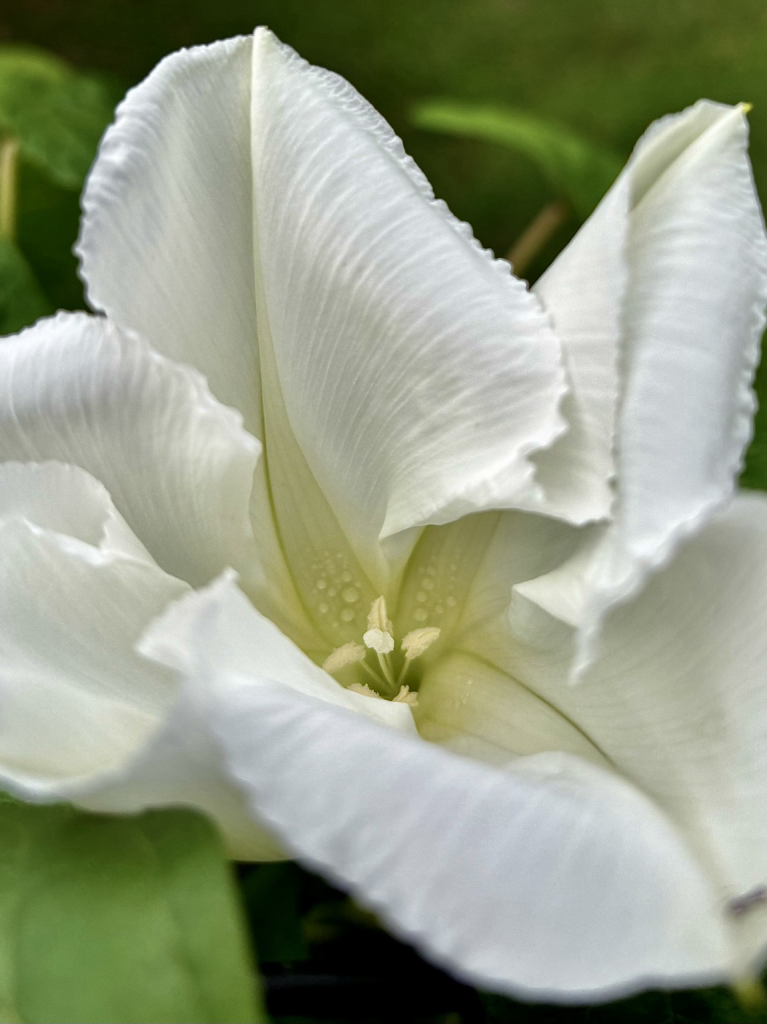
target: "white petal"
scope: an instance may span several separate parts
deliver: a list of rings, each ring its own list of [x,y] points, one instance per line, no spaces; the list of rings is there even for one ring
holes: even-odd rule
[[[101,550],[15,519],[0,524],[0,548],[4,566],[0,592],[0,786],[29,801],[70,801],[94,811],[129,812],[155,806],[188,805],[209,812],[222,830],[234,856],[262,859],[284,858],[284,853],[264,828],[255,823],[222,768],[220,755],[208,724],[210,694],[192,684],[179,687],[176,673],[137,654],[135,644],[151,620],[187,588],[147,562],[115,556],[105,540]]]
[[[677,536],[729,495],[749,433],[752,402],[748,387],[757,354],[767,290],[767,257],[762,222],[746,155],[747,126],[741,109],[703,102],[680,115],[659,121],[641,140],[629,164],[599,208],[534,289],[550,315],[563,347],[573,389],[562,407],[572,429],[548,451],[535,458],[550,510],[578,522],[600,517],[609,509],[609,480],[616,402],[622,405],[618,432],[619,474],[627,561],[661,561]],[[625,588],[633,571],[638,581],[642,570],[624,565]],[[618,388],[618,362],[624,378]]]
[[[240,409],[251,432],[260,428],[259,386],[254,287],[250,145],[251,38],[239,38],[178,52],[163,60],[145,81],[130,92],[118,109],[116,123],[107,131],[83,197],[84,217],[78,248],[90,302],[124,326],[137,330],[157,351],[202,370],[218,400]]]
[[[135,558],[154,565],[154,561],[113,505],[104,486],[79,467],[57,462],[35,463],[0,462],[0,520],[19,519],[38,527],[74,538],[110,553]]]
[[[577,523],[604,518],[612,508],[613,496],[615,421],[619,394],[618,375],[618,354],[622,327],[621,316],[628,276],[626,245],[629,223],[630,176],[624,173],[577,235],[535,285],[534,291],[551,317],[555,331],[562,344],[571,389],[561,408],[570,428],[554,446],[535,457],[538,481],[544,489],[547,511]]]
[[[134,753],[112,771],[60,788],[60,795],[89,810],[112,813],[134,813],[151,807],[188,806],[207,813],[220,829],[230,855],[237,860],[265,861],[284,860],[288,855],[258,817],[250,812],[239,790],[232,783],[223,763],[220,748],[210,728],[212,690],[195,679],[186,679],[177,692],[176,700],[158,727]]]
[[[518,648],[507,669],[574,720],[625,775],[651,795],[675,820],[717,884],[722,904],[767,885],[767,636],[767,497],[742,495],[714,519],[697,537],[683,544],[672,563],[652,578],[639,598],[611,612],[605,621],[599,657],[575,688],[566,684],[573,632],[537,610],[518,594],[511,608]],[[767,907],[759,904],[736,920],[742,959],[747,962],[767,946]]]
[[[601,615],[612,604],[637,591],[650,573],[669,559],[677,542],[698,528],[731,496],[750,434],[754,402],[750,384],[758,354],[767,297],[767,242],[747,156],[747,124],[742,109],[702,102],[686,112],[656,124],[638,146],[626,172],[631,178],[632,204],[627,247],[629,276],[624,318],[622,401],[617,432],[619,498],[615,523],[592,567],[579,669],[586,665]]]
[[[214,400],[197,372],[174,364],[152,352],[134,337],[126,337],[106,320],[81,314],[60,314],[0,343],[0,459],[38,461],[56,459],[83,467],[104,484],[126,521],[164,569],[194,584],[204,583],[228,565],[236,566],[247,580],[258,572],[248,506],[260,443],[242,429],[240,417]]]
[[[729,949],[711,890],[674,830],[639,792],[605,772],[562,754],[523,759],[511,770],[494,769],[457,756],[283,687],[267,685],[230,691],[214,719],[231,770],[252,805],[297,856],[349,888],[360,901],[379,912],[394,931],[415,942],[425,953],[477,984],[518,995],[553,1000],[609,998],[644,986],[701,984],[727,972]]]
[[[270,402],[282,401],[291,429],[314,477],[364,564],[378,541],[421,524],[446,522],[472,511],[518,503],[536,493],[529,454],[551,443],[564,427],[556,410],[564,388],[558,345],[537,302],[502,262],[494,261],[439,202],[386,123],[341,78],[307,65],[263,29],[255,35],[252,122],[259,328],[265,399],[267,454],[269,459]]]
[[[33,799],[60,797],[62,786],[115,767],[145,741],[175,698],[175,682],[170,672],[147,664],[134,652],[134,643],[148,622],[187,587],[161,571],[141,549],[97,482],[77,468],[50,466],[0,466],[0,485],[3,489],[0,546],[3,568],[0,578],[0,775],[2,786]],[[73,501],[79,492],[80,516]]]
[[[188,805],[207,811],[219,823],[234,855],[266,859],[285,856],[268,832],[255,823],[222,768],[220,754],[209,726],[210,692],[191,680],[180,686],[175,668],[147,660],[136,651],[136,643],[154,618],[189,588],[161,571],[131,533],[99,483],[77,467],[49,463],[42,465],[0,464],[0,549],[4,570],[0,580],[0,787],[31,801],[70,800],[93,811],[130,812],[153,806]],[[173,606],[167,615],[177,619],[181,612]],[[205,604],[204,593],[194,601]]]

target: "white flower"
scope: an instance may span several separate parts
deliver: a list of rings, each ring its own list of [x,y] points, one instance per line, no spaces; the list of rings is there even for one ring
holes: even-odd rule
[[[217,819],[237,857],[279,857],[286,849],[341,882],[438,961],[494,989],[559,1000],[604,998],[648,985],[687,985],[743,976],[763,962],[767,936],[767,500],[733,493],[754,407],[750,390],[767,296],[767,247],[747,160],[744,111],[704,102],[653,127],[596,213],[531,294],[451,217],[380,117],[340,78],[307,66],[264,32],[172,56],[126,98],[87,184],[79,252],[91,304],[108,316],[60,315],[0,344],[0,784],[30,800],[70,799],[88,808],[118,811],[179,802],[202,807]]]

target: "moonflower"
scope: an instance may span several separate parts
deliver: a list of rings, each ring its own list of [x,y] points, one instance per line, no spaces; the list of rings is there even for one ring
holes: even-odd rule
[[[0,702],[0,785],[31,801],[63,800],[115,813],[170,803],[200,807],[215,818],[236,858],[296,857],[340,882],[434,959],[477,983],[505,992],[562,1001],[603,999],[651,985],[679,986],[748,978],[763,964],[767,938],[767,502],[734,490],[755,407],[751,391],[767,294],[767,244],[749,167],[744,109],[703,102],[650,128],[599,209],[531,292],[449,215],[384,121],[341,78],[305,64],[266,31],[169,56],[123,103],[87,182],[79,254],[93,314],[60,314],[0,343]]]

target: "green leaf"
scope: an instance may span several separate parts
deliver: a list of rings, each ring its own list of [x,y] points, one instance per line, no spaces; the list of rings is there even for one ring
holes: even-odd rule
[[[189,811],[148,812],[140,816],[118,817],[85,814],[66,806],[36,807],[3,801],[0,805],[0,1021],[32,1024],[177,1022],[202,1023],[265,1022],[235,901],[229,869],[216,832],[206,819]]]
[[[19,250],[9,239],[0,237],[0,336],[14,333],[51,312],[51,308],[31,268]]]
[[[98,77],[76,72],[62,61],[42,51],[24,47],[0,46],[0,135],[10,136],[18,140],[22,157],[37,166],[61,187],[79,190],[94,158],[100,137],[111,119],[114,105],[112,90]]]
[[[484,105],[445,100],[434,100],[418,104],[410,114],[415,127],[430,131],[500,144],[520,153],[534,162],[547,178],[556,194],[570,203],[580,219],[585,220],[611,185],[621,168],[621,159],[611,151],[586,140],[564,127],[543,118],[500,106]]]
[[[54,308],[71,309],[86,309],[82,283],[77,274],[77,260],[73,252],[73,246],[77,237],[80,217],[79,194],[57,186],[41,171],[29,163],[21,163],[19,177],[16,244],[34,270],[35,275]]]

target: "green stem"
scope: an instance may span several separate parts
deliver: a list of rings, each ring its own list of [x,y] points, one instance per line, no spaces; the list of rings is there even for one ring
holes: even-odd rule
[[[18,142],[12,138],[5,138],[0,143],[0,236],[11,240],[15,239],[16,228],[17,187],[18,167]]]
[[[521,276],[538,253],[558,229],[569,217],[568,207],[562,202],[557,201],[547,204],[528,226],[512,247],[506,257],[512,265],[514,271],[517,276]]]

